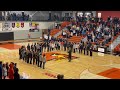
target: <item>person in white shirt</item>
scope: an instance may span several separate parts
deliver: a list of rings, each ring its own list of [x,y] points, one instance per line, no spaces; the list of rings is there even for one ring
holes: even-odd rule
[[[76,50],[74,51],[78,52],[79,44],[77,42],[75,46],[76,48]]]
[[[74,54],[75,52],[76,44],[74,42],[73,47],[74,52],[73,50]]]
[[[73,36],[73,32],[71,32],[71,36]]]
[[[52,51],[53,51],[55,47],[55,43],[50,44],[52,45]]]
[[[75,35],[76,31],[74,29],[73,31],[73,35]]]
[[[52,42],[50,42],[50,52],[52,49]]]
[[[7,75],[7,71],[6,64],[3,64],[2,72],[3,76],[4,80],[5,79]]]

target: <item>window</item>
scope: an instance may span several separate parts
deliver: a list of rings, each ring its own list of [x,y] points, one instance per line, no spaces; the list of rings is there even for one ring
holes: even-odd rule
[[[73,15],[73,13],[70,13],[70,17],[74,16]]]
[[[101,18],[101,13],[98,13],[98,18]]]

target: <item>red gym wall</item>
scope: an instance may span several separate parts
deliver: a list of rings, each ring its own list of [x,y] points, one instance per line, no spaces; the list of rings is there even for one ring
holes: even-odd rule
[[[105,20],[106,20],[108,16],[115,17],[119,17],[120,19],[120,11],[97,11],[96,14],[98,17],[98,13],[101,13],[101,17]]]

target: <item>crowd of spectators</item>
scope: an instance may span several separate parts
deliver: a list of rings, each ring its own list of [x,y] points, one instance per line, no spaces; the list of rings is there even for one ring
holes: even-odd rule
[[[29,14],[27,15],[28,14],[24,14],[20,13],[22,14],[10,13],[12,14],[9,13],[6,18],[6,20],[11,21],[29,21],[30,19]],[[5,21],[5,16],[0,16],[0,21]]]
[[[70,25],[66,27],[68,28],[67,32],[65,31],[63,31],[62,36],[63,34],[64,38],[69,38],[75,35],[76,36],[86,36],[87,34],[87,42],[94,43],[95,48],[96,47],[105,46],[114,39],[114,35],[115,37],[119,32],[120,34],[120,19],[116,17],[108,17],[108,19],[107,20],[103,20],[102,18],[93,17],[87,16],[89,17],[83,17],[85,16],[81,17],[79,17],[81,16],[77,17],[77,21],[71,23],[73,24]],[[93,33],[90,32],[93,31]]]
[[[0,79],[20,79],[20,75],[19,72],[18,74],[19,70],[17,67],[17,63],[10,62],[12,63],[8,64],[10,63],[3,63],[1,60],[0,63]]]

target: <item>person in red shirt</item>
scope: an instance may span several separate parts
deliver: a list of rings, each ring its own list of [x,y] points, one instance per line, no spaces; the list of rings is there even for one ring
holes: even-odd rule
[[[8,71],[8,75],[9,79],[14,79],[14,73],[13,64],[10,64],[9,67],[10,67]]]

